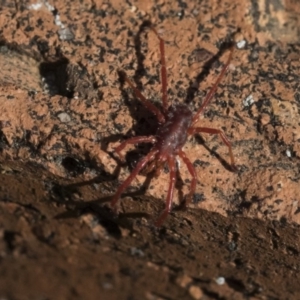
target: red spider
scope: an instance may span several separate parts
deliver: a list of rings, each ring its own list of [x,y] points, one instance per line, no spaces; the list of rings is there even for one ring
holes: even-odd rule
[[[151,161],[151,165],[146,169],[151,171],[156,167],[158,175],[160,170],[167,162],[170,176],[170,182],[166,202],[166,206],[155,223],[157,227],[161,226],[171,210],[177,170],[176,157],[178,155],[186,165],[188,170],[192,177],[190,191],[186,199],[185,206],[190,202],[195,192],[197,178],[196,177],[196,172],[191,162],[182,149],[187,140],[188,136],[197,133],[201,133],[218,134],[229,149],[232,170],[236,170],[234,159],[230,142],[222,131],[218,129],[203,127],[194,127],[198,120],[200,115],[204,110],[211,100],[216,91],[218,86],[226,71],[232,58],[234,48],[232,47],[227,61],[213,86],[205,98],[203,103],[194,116],[188,106],[184,104],[172,105],[168,106],[167,95],[167,76],[164,45],[164,40],[160,37],[155,28],[150,27],[160,41],[161,63],[162,97],[162,101],[163,107],[161,111],[141,94],[124,73],[124,79],[133,90],[136,96],[141,100],[145,107],[157,117],[159,124],[156,134],[151,136],[139,136],[131,138],[121,143],[115,150],[120,157],[123,157],[120,152],[129,144],[148,143],[154,143],[151,151],[142,159],[138,163],[126,180],[119,187],[111,202],[111,206],[114,208],[123,191],[127,188],[139,172]]]

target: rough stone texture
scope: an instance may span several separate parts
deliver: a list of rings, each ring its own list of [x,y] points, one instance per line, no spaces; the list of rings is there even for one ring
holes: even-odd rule
[[[0,145],[1,149],[0,230],[0,298],[13,299],[100,299],[138,299],[297,299],[299,277],[300,209],[299,199],[300,139],[299,110],[300,106],[299,69],[300,5],[295,1],[250,0],[156,1],[2,1],[0,5]],[[161,229],[152,229],[153,219],[164,206],[169,175],[167,170],[158,177],[138,175],[121,202],[119,219],[115,217],[107,204],[119,185],[129,174],[138,159],[149,151],[147,144],[126,149],[126,164],[122,166],[112,150],[122,141],[133,136],[154,134],[157,126],[156,118],[135,98],[131,89],[122,83],[117,71],[123,70],[147,98],[161,106],[160,60],[159,45],[157,37],[142,24],[152,21],[165,43],[170,103],[185,102],[195,112],[217,77],[228,55],[227,44],[233,39],[237,44],[229,69],[213,100],[198,125],[222,129],[231,141],[238,169],[236,173],[230,172],[228,149],[217,136],[202,135],[188,139],[184,149],[196,169],[198,180],[194,201],[186,212],[174,211]],[[181,162],[174,201],[177,205],[189,191],[190,174]],[[224,285],[218,285],[215,280],[220,276],[225,278]]]

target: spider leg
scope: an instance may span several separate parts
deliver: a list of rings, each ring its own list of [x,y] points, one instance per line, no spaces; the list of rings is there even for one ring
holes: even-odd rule
[[[190,191],[188,195],[184,204],[184,208],[185,207],[191,202],[192,198],[195,193],[197,178],[196,172],[193,165],[189,159],[186,155],[184,151],[180,150],[178,154],[179,156],[187,166],[188,170],[192,177],[192,179],[190,187]]]
[[[166,69],[165,52],[164,44],[165,44],[164,40],[161,38],[155,28],[151,26],[151,30],[155,33],[158,38],[160,42],[161,63],[161,72],[162,90],[162,99],[164,112],[166,113],[168,108],[167,97],[167,73]]]
[[[147,174],[153,171],[156,165],[156,161],[154,159],[148,166],[147,165],[143,171],[143,174]]]
[[[155,136],[137,136],[124,141],[119,145],[115,148],[114,149],[114,150],[118,155],[121,159],[123,161],[124,161],[124,157],[121,153],[122,150],[129,144],[147,143],[155,143],[156,141],[156,140]]]
[[[237,169],[235,165],[234,158],[232,150],[232,147],[230,142],[222,130],[204,127],[197,127],[195,128],[191,127],[188,131],[189,135],[192,135],[196,133],[201,133],[218,134],[224,143],[228,148],[231,162],[231,167],[233,171],[236,171]]]
[[[124,76],[124,79],[133,90],[136,96],[137,97],[142,101],[143,105],[155,115],[160,123],[164,123],[165,121],[165,117],[158,108],[154,105],[147,99],[143,96],[141,92],[137,89],[129,79],[125,73],[126,72],[122,72],[122,76]]]
[[[233,45],[230,49],[230,53],[228,58],[216,81],[206,96],[202,104],[193,118],[193,124],[195,124],[198,120],[201,113],[202,113],[209,103],[214,95],[217,89],[219,84],[223,78],[227,70],[233,55],[234,47]]]
[[[113,207],[115,206],[123,191],[129,186],[132,181],[137,175],[140,171],[149,161],[153,159],[156,154],[157,154],[158,150],[154,149],[155,150],[150,151],[144,158],[139,161],[137,165],[131,173],[123,183],[121,184],[116,193],[111,201],[111,206]]]
[[[170,180],[168,192],[167,196],[165,209],[162,212],[158,218],[155,223],[155,226],[160,227],[165,220],[172,208],[173,195],[174,191],[175,184],[176,178],[176,165],[174,156],[169,156],[168,160],[167,162],[169,167],[170,173]]]

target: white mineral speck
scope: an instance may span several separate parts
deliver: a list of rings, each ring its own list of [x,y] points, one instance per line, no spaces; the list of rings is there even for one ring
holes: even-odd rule
[[[31,10],[37,10],[42,9],[40,8],[44,5],[43,4],[38,2],[39,3],[35,3],[28,6],[28,9]]]
[[[44,3],[48,10],[52,12],[53,11],[55,10],[53,6],[47,1],[44,1]]]
[[[137,7],[135,6],[131,6],[130,9],[130,11],[134,13],[135,12],[137,11]]]
[[[60,27],[63,28],[64,28],[64,26],[61,21],[59,14],[56,14],[55,17],[55,24]]]
[[[246,41],[245,40],[241,40],[237,42],[236,45],[238,49],[241,49],[245,47],[246,43]]]
[[[251,93],[250,95],[243,100],[243,105],[244,107],[248,107],[250,106],[254,103],[254,99]]]
[[[135,247],[131,247],[130,250],[131,255],[133,256],[144,257],[144,252],[142,250]]]
[[[215,280],[218,285],[223,285],[225,282],[225,278],[223,277],[219,277]]]
[[[72,40],[74,37],[73,33],[71,31],[67,26],[65,29],[63,23],[60,30],[58,30],[59,38],[62,40]]]
[[[59,118],[61,122],[66,123],[71,121],[71,117],[66,113],[60,113],[59,115],[58,113],[58,118]]]

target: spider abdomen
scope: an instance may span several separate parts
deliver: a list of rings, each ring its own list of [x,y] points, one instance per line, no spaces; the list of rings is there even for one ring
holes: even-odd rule
[[[170,106],[167,113],[166,120],[158,129],[156,133],[156,138],[157,140],[156,147],[161,155],[166,155],[175,154],[177,150],[180,150],[186,142],[188,134],[187,135],[188,129],[191,125],[192,121],[192,113],[188,107],[183,104],[174,106]]]

